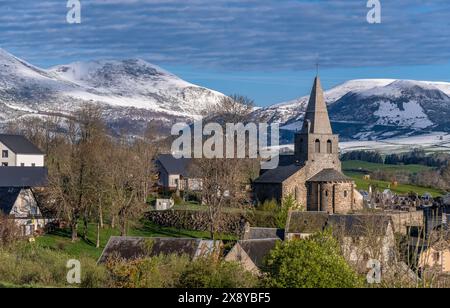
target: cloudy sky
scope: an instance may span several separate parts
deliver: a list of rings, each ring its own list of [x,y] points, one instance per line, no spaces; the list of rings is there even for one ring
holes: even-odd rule
[[[38,66],[44,67],[76,61],[110,58],[119,59],[140,58],[161,66],[187,80],[228,94],[239,93],[254,98],[260,106],[289,100],[308,93],[315,71],[315,63],[319,60],[321,77],[327,88],[349,79],[362,78],[395,78],[450,81],[450,0],[380,0],[382,7],[382,24],[372,25],[367,22],[367,0],[100,0],[82,0],[82,23],[74,26],[66,22],[67,0],[0,0],[0,47]]]

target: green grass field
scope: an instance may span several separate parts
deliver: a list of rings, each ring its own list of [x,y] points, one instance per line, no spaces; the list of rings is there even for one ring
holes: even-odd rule
[[[119,236],[119,230],[108,227],[101,229],[100,236],[100,248],[96,248],[97,228],[96,224],[90,224],[88,228],[88,240],[86,241],[80,238],[77,242],[73,243],[72,244],[69,230],[56,231],[45,235],[36,239],[37,243],[43,246],[51,249],[63,251],[68,254],[75,257],[84,256],[98,259],[111,236]],[[150,237],[164,237],[187,238],[200,238],[209,239],[211,235],[207,232],[181,230],[174,228],[162,227],[149,222],[144,222],[142,226],[130,230],[127,236]],[[226,240],[235,240],[234,237],[226,235],[218,235],[219,239]]]
[[[344,161],[342,167],[345,174],[354,179],[359,189],[368,190],[369,185],[377,186],[379,190],[382,190],[390,188],[393,192],[400,194],[406,194],[410,192],[415,192],[421,195],[427,192],[432,194],[435,198],[446,193],[438,189],[404,184],[400,184],[396,187],[392,187],[391,183],[387,181],[373,180],[365,180],[363,175],[379,170],[389,172],[397,172],[401,171],[410,173],[412,174],[432,169],[433,168],[421,165],[389,165],[372,163],[360,161]]]

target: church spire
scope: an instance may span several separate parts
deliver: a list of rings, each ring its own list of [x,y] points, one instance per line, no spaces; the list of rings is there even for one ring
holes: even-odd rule
[[[329,118],[326,104],[319,76],[316,76],[313,87],[311,93],[308,105],[306,112],[305,117],[302,133],[323,134],[332,134],[332,130]]]

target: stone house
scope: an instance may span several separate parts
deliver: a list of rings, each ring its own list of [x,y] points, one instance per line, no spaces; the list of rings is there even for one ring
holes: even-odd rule
[[[311,93],[302,128],[295,136],[295,152],[289,159],[285,159],[277,168],[263,172],[253,183],[255,196],[257,201],[276,200],[279,204],[287,195],[292,195],[300,206],[307,206],[312,210],[324,210],[326,206],[328,212],[345,213],[363,209],[363,198],[357,190],[354,182],[341,173],[341,163],[339,157],[339,137],[333,133],[319,77],[316,77]],[[313,195],[318,197],[311,200],[307,199]]]
[[[0,134],[0,165],[3,167],[44,167],[44,153],[39,149],[32,143],[23,136],[17,135],[12,135]]]
[[[419,262],[419,268],[424,272],[432,271],[439,274],[450,274],[450,234],[446,234],[444,235],[432,240],[424,240],[420,251]]]
[[[328,229],[332,230],[334,236],[339,240],[343,254],[347,261],[364,270],[369,260],[377,260],[386,266],[395,261],[395,239],[392,221],[390,217],[383,215],[332,215],[322,212],[294,212],[289,213],[285,234],[286,240],[304,239],[314,234]]]
[[[276,246],[278,242],[282,241],[278,238],[270,238],[266,239],[255,239],[238,241],[226,256],[225,261],[233,262],[237,262],[241,264],[246,270],[251,272],[257,275],[260,275],[265,259],[269,254]]]

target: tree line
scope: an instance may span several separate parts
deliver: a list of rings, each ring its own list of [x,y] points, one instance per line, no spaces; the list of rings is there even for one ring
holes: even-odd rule
[[[450,160],[450,154],[441,152],[436,153],[428,154],[422,149],[414,149],[411,151],[406,153],[398,154],[389,154],[384,157],[379,152],[362,150],[348,152],[341,155],[341,160],[344,161],[357,160],[374,163],[394,165],[407,165],[416,164],[428,166],[433,167],[442,168],[446,166]]]
[[[140,217],[146,209],[146,199],[155,181],[156,172],[152,163],[158,151],[150,128],[142,137],[132,138],[125,134],[112,137],[103,119],[101,108],[88,105],[76,111],[71,115],[66,117],[26,118],[12,124],[7,128],[10,133],[22,134],[46,152],[46,165],[49,171],[48,186],[37,193],[41,205],[52,212],[70,227],[72,241],[76,241],[79,233],[86,239],[89,223],[97,223],[98,228],[97,243],[98,247],[100,230],[106,222],[114,228],[119,228],[121,235],[126,235],[129,226]]]

